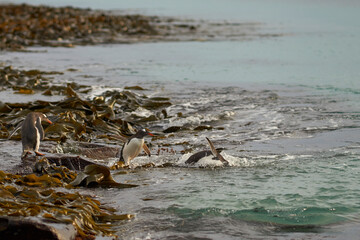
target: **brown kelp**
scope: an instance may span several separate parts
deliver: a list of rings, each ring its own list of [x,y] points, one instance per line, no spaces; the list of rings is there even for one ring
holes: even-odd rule
[[[118,13],[68,7],[33,6],[25,4],[18,5],[8,4],[2,4],[0,7],[0,37],[2,40],[0,43],[0,50],[9,50],[16,51],[23,50],[27,47],[36,45],[45,46],[53,46],[72,47],[75,45],[85,45],[103,43],[129,43],[141,41],[151,41],[164,40],[172,36],[179,34],[185,36],[195,33],[197,28],[194,24],[189,24],[184,22],[180,24],[177,20],[170,18],[161,18],[154,16],[132,15],[117,15]]]
[[[93,198],[75,192],[74,187],[102,187],[121,188],[136,187],[136,185],[118,183],[112,178],[111,171],[123,167],[116,163],[112,168],[94,163],[91,159],[103,159],[115,157],[122,142],[139,128],[147,127],[151,128],[152,124],[170,117],[166,110],[172,104],[169,98],[159,97],[149,97],[144,94],[146,90],[138,86],[131,87],[125,87],[123,91],[114,90],[105,92],[95,97],[87,97],[93,88],[73,83],[61,84],[54,84],[52,79],[62,72],[46,72],[38,70],[23,70],[15,69],[10,66],[2,66],[0,70],[0,86],[3,91],[26,94],[42,93],[47,96],[61,96],[62,100],[52,101],[37,100],[23,103],[0,102],[0,138],[7,139],[12,132],[11,140],[21,140],[20,132],[15,131],[29,112],[34,111],[46,113],[54,124],[48,125],[44,124],[46,136],[41,151],[48,154],[37,162],[34,155],[25,158],[30,161],[21,162],[19,148],[19,165],[14,167],[11,173],[0,172],[0,216],[25,218],[29,216],[35,216],[42,221],[58,222],[74,225],[79,235],[83,238],[100,234],[115,236],[110,223],[115,223],[120,220],[129,219],[133,215],[125,214],[116,215],[114,209],[106,208]],[[158,154],[161,152],[174,154],[173,148],[169,151],[170,143],[158,143]],[[171,136],[175,130],[168,130],[163,132],[170,135],[156,136],[151,140],[161,140]],[[145,117],[134,113],[140,109],[146,109],[148,113]],[[155,167],[152,162],[140,168]],[[183,126],[176,131],[191,131]],[[167,167],[172,165],[165,164],[157,167]],[[196,131],[207,130],[207,127]]]
[[[71,171],[64,167],[50,166],[46,159],[42,159],[35,168],[36,172],[40,170],[43,173],[35,173],[27,175],[19,175],[7,173],[0,171],[0,216],[15,217],[22,219],[29,217],[37,217],[40,221],[45,222],[69,224],[73,225],[76,229],[80,239],[89,239],[89,237],[100,234],[110,236],[116,236],[109,222],[113,223],[117,221],[131,219],[133,216],[129,214],[115,214],[116,210],[102,205],[99,201],[92,197],[73,191],[55,190],[54,187],[64,187],[70,189],[74,186],[68,183],[75,181],[77,174],[73,171]],[[101,179],[101,177],[93,181],[101,184],[102,180],[112,183],[107,186],[114,186],[117,184],[108,172],[106,178]],[[89,165],[90,169],[89,176],[93,173],[99,174],[105,167],[100,167],[98,171],[96,166]],[[0,231],[2,237],[8,226],[4,225]]]
[[[5,49],[16,50],[21,49],[25,46],[39,45],[48,46],[65,46],[70,47],[76,44],[92,44],[102,42],[115,42],[115,36],[119,34],[126,35],[152,35],[158,33],[150,23],[150,18],[138,15],[134,15],[116,16],[102,12],[97,12],[86,9],[82,9],[70,7],[64,7],[58,8],[43,6],[32,6],[23,4],[21,5],[2,5],[0,8],[0,38],[3,39],[0,43],[0,49]]]
[[[1,4],[0,10],[0,50],[21,51],[26,51],[26,47],[33,46],[72,47],[76,45],[86,45],[110,43],[128,43],[158,41],[194,41],[229,40],[236,39],[249,40],[255,38],[264,38],[281,36],[284,34],[274,33],[266,33],[258,31],[262,24],[257,22],[243,22],[239,23],[199,21],[195,20],[153,16],[133,15],[119,15],[119,12],[105,11],[67,7],[32,6],[25,4],[18,5],[8,4]]]
[[[8,138],[19,125],[25,116],[31,111],[39,111],[47,114],[54,124],[44,126],[46,134],[44,145],[47,141],[59,143],[55,152],[68,152],[98,159],[115,157],[117,150],[127,137],[135,133],[137,128],[150,127],[155,123],[171,118],[186,118],[187,116],[180,112],[175,116],[170,116],[167,112],[167,108],[172,105],[170,99],[165,97],[148,97],[143,93],[148,91],[138,86],[125,87],[123,91],[109,90],[91,98],[87,97],[92,90],[91,86],[80,85],[75,83],[59,84],[51,83],[62,72],[47,72],[34,69],[28,70],[15,69],[10,66],[0,67],[0,87],[4,90],[26,89],[31,91],[27,94],[41,93],[47,96],[62,96],[63,99],[56,101],[43,101],[39,100],[25,103],[6,103],[0,102],[0,138]],[[164,135],[157,135],[151,140],[160,140],[156,143],[160,148],[169,146],[172,153],[171,143],[161,140],[167,138],[171,138],[175,132],[192,132],[207,131],[215,128],[209,125],[191,126],[184,125],[168,127],[162,131]],[[185,148],[184,152],[189,151],[187,143],[175,143],[181,148]],[[10,137],[14,140],[20,140],[20,132],[16,132]],[[147,115],[136,114],[144,108],[147,112]],[[113,144],[114,148],[108,145],[95,146],[90,144],[105,144]],[[55,151],[47,149],[42,145],[41,151]],[[183,151],[177,147],[177,151]],[[149,148],[153,147],[150,142]]]
[[[62,86],[53,84],[46,76],[61,73],[51,73],[34,70],[19,70],[6,66],[0,69],[2,90],[9,91],[25,88],[31,91],[27,94],[40,93],[63,96],[63,100],[55,101],[36,101],[24,103],[1,103],[0,110],[0,137],[6,139],[20,124],[29,111],[37,111],[46,113],[52,121],[53,125],[44,125],[46,135],[45,140],[57,149],[50,149],[48,144],[44,144],[43,148],[44,152],[48,152],[45,157],[36,162],[35,156],[28,156],[22,163],[19,157],[19,165],[15,167],[12,173],[0,172],[0,217],[17,217],[23,219],[29,216],[35,216],[42,221],[64,223],[74,225],[80,237],[85,238],[99,234],[110,236],[115,236],[110,223],[132,218],[129,214],[115,214],[115,210],[103,206],[94,198],[74,192],[73,188],[77,186],[88,187],[102,187],[121,188],[136,187],[136,185],[117,183],[112,177],[108,167],[94,163],[80,156],[93,158],[104,157],[115,157],[120,142],[124,141],[128,135],[132,135],[137,124],[145,125],[164,117],[165,108],[171,104],[168,98],[150,98],[134,91],[143,91],[137,87],[131,87],[123,91],[108,91],[91,99],[84,96],[91,88],[70,83]],[[139,108],[145,108],[152,112],[153,117],[147,119],[129,114]],[[74,148],[68,152],[80,154],[78,156],[63,154],[68,145]],[[21,139],[20,132],[16,132],[11,137],[12,141]],[[114,143],[114,147],[98,143]],[[57,153],[59,148],[61,153]]]
[[[0,69],[0,83],[4,90],[11,88],[17,91],[19,89],[26,89],[28,94],[39,92],[48,95],[63,95],[64,99],[52,102],[42,101],[38,101],[26,103],[1,103],[0,110],[0,124],[3,126],[0,131],[0,137],[4,138],[8,137],[10,133],[22,120],[27,113],[31,111],[38,111],[46,113],[49,116],[54,116],[51,120],[55,123],[46,127],[45,131],[47,140],[62,142],[68,139],[85,142],[92,142],[98,139],[111,139],[111,135],[120,137],[130,135],[134,133],[133,124],[144,124],[164,118],[165,107],[172,105],[168,98],[150,98],[144,95],[137,94],[129,90],[120,91],[108,91],[103,94],[92,99],[87,99],[81,96],[90,91],[89,87],[72,83],[62,86],[51,84],[45,75],[60,74],[52,72],[43,72],[35,70],[21,70],[13,69],[10,65]],[[154,113],[147,117],[143,117],[132,114],[126,114],[134,111],[140,107],[151,111]],[[14,139],[19,139],[20,135],[15,133],[11,138]]]
[[[87,165],[84,170],[85,171],[80,172],[74,180],[75,181],[73,181],[69,183],[73,186],[78,186],[95,187],[99,186],[102,187],[123,188],[128,188],[135,187],[138,185],[128,184],[122,184],[115,181],[112,176],[108,167],[102,165],[94,164],[90,164],[92,165]]]

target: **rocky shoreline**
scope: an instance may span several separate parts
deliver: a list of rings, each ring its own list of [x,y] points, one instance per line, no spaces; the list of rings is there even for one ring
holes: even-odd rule
[[[83,9],[68,7],[56,8],[44,6],[33,6],[24,4],[22,5],[2,5],[0,8],[0,37],[2,40],[0,44],[0,49],[7,50],[20,50],[26,47],[35,45],[46,46],[58,46],[71,47],[75,45],[80,45],[102,43],[117,42],[116,38],[118,35],[131,36],[137,35],[140,38],[146,35],[155,35],[159,33],[150,22],[155,19],[137,15],[117,16],[107,15],[101,12],[93,11],[89,9]]]
[[[69,7],[64,7],[34,6],[25,4],[19,5],[11,5],[0,5],[0,50],[15,51],[24,51],[27,47],[34,46],[69,47],[73,47],[77,45],[86,45],[116,43],[128,43],[162,41],[200,41],[223,40],[243,40],[266,37],[276,37],[282,34],[272,34],[261,32],[262,24],[254,22],[244,23],[214,22],[164,17],[137,15],[117,15],[113,12]]]
[[[79,193],[77,186],[88,187],[136,187],[129,184],[116,183],[111,176],[109,168],[91,161],[100,157],[115,157],[117,149],[114,145],[131,134],[137,126],[149,126],[153,122],[170,117],[165,108],[171,105],[171,99],[159,97],[147,97],[140,86],[125,87],[124,91],[108,91],[92,99],[86,99],[81,96],[92,88],[74,83],[62,84],[52,84],[53,77],[63,72],[48,72],[40,70],[21,70],[1,64],[0,73],[0,90],[21,95],[41,94],[45,96],[64,96],[61,101],[36,101],[25,103],[12,103],[0,102],[0,139],[7,141],[11,133],[30,111],[38,111],[48,114],[54,124],[45,127],[46,138],[40,150],[46,152],[46,156],[40,159],[31,158],[23,160],[12,160],[16,165],[0,162],[0,205],[0,238],[13,239],[22,236],[31,236],[27,239],[38,239],[44,236],[48,239],[94,239],[99,235],[117,238],[116,234],[111,228],[118,223],[132,218],[132,214],[116,214],[117,210],[102,205],[95,197]],[[116,15],[112,12],[66,7],[55,8],[46,6],[16,5],[0,5],[0,51],[29,51],[29,47],[35,46],[58,47],[74,47],[78,45],[87,45],[117,43],[131,43],[155,41],[201,41],[242,39],[243,40],[266,37],[276,37],[278,34],[268,34],[260,32],[261,23],[217,23],[161,17],[136,15]],[[180,126],[163,130],[163,134],[168,136],[155,136],[152,140],[170,137],[175,132],[188,130]],[[145,117],[128,114],[140,107],[152,112],[150,116]],[[158,154],[162,151],[173,152],[172,146],[158,144]],[[21,139],[20,133],[14,133],[10,139],[17,141]],[[207,130],[209,126],[198,126],[194,131]],[[126,170],[115,164],[112,168]],[[152,167],[152,164],[141,167]]]

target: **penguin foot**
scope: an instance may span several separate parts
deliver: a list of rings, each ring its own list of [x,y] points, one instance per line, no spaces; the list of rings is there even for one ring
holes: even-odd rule
[[[25,159],[28,155],[31,155],[31,152],[30,151],[26,151],[26,153],[25,151],[21,157],[21,159]]]
[[[45,154],[37,152],[36,150],[35,152],[36,156],[44,156]]]

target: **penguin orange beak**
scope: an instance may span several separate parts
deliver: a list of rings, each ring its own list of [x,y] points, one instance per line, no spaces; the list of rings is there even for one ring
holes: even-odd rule
[[[52,124],[52,122],[48,119],[44,120],[50,124]]]
[[[147,134],[151,136],[154,136],[152,133],[151,134],[148,128],[145,128]]]

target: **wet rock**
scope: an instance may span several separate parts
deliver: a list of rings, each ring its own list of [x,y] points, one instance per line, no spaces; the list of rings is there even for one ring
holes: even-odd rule
[[[124,89],[127,90],[136,90],[141,91],[145,90],[145,89],[139,86],[125,86]]]
[[[171,133],[176,132],[181,130],[183,128],[180,126],[172,126],[168,128],[163,131],[165,133]]]
[[[194,131],[198,131],[209,130],[213,129],[213,127],[208,125],[203,125],[201,126],[196,127],[195,126]]]
[[[49,240],[62,240],[75,239],[77,232],[75,228],[70,224],[51,224],[53,225],[46,224],[37,219],[32,218],[12,217],[0,216],[0,239],[13,240],[23,239],[32,240],[46,239]]]
[[[171,103],[168,101],[162,101],[162,99],[160,100],[156,99],[152,99],[147,101],[142,105],[142,106],[147,109],[158,109],[158,108],[171,106]]]

